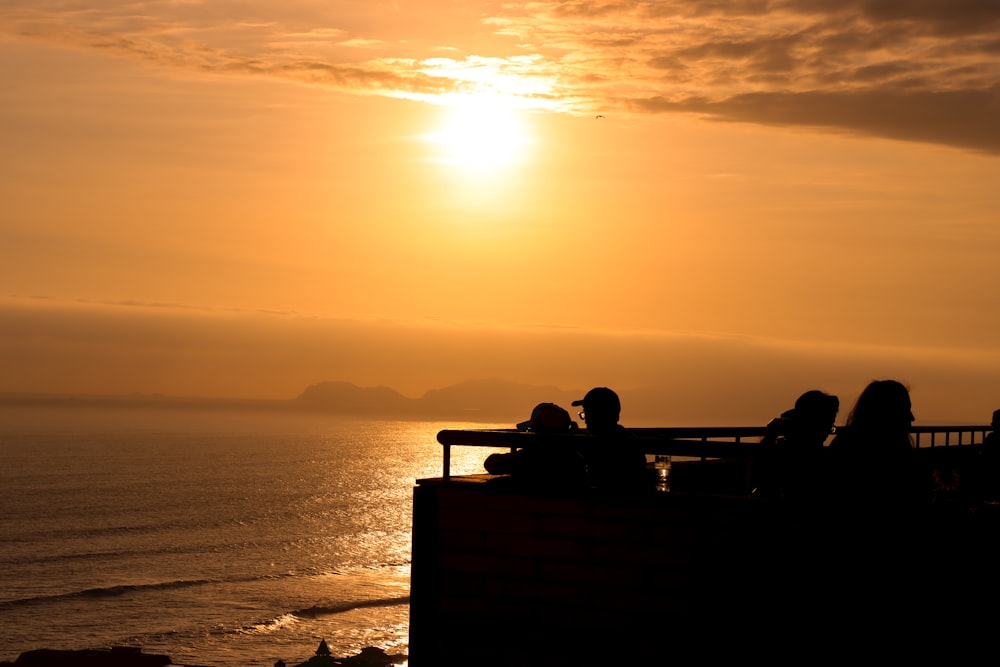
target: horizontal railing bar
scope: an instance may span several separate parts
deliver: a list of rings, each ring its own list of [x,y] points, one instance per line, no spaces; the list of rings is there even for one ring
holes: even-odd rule
[[[604,441],[611,445],[624,437],[650,455],[666,455],[699,458],[746,458],[754,456],[758,450],[767,448],[757,441],[767,432],[767,427],[666,427],[662,428],[629,428],[627,434],[611,436],[591,435],[584,431],[562,434],[541,434],[521,432],[514,429],[442,430],[437,435],[438,442],[443,445],[444,466],[443,475],[445,480],[450,479],[450,447],[455,446],[485,447],[514,449],[541,445],[554,446],[578,446],[583,442],[598,446]],[[937,448],[935,435],[946,434],[945,447],[965,447],[982,443],[992,428],[987,425],[962,425],[958,426],[913,426],[910,430],[917,448]],[[930,444],[923,447],[920,436],[930,434]],[[951,445],[951,433],[958,433],[958,444]],[[969,442],[964,444],[962,436],[965,432],[970,434]],[[845,431],[847,427],[837,427],[837,431]]]

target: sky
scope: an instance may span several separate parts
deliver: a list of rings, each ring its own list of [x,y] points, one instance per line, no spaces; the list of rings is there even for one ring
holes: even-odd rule
[[[893,377],[910,385],[918,421],[986,423],[1000,399],[1000,8],[994,0],[723,0],[644,2],[496,2],[469,0],[118,1],[0,1],[0,391],[288,398],[325,379],[389,386],[412,396],[469,378],[493,378],[563,387],[660,387],[664,397],[686,395],[731,412],[751,403],[763,422],[812,387],[838,393],[846,406],[871,379]]]

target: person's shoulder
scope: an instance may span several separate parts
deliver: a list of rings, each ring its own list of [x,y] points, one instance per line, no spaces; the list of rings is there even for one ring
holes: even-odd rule
[[[494,453],[489,455],[484,462],[484,467],[489,474],[510,474],[515,470],[517,452],[508,452],[506,453]]]
[[[855,445],[857,440],[854,434],[849,431],[839,431],[830,442],[829,448],[835,450],[841,450],[849,448]]]

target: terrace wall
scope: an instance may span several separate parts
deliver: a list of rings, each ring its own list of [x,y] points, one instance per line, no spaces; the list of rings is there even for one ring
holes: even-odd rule
[[[420,481],[414,490],[413,561],[411,588],[410,667],[440,666],[658,664],[682,642],[709,652],[719,637],[754,637],[778,629],[803,631],[843,619],[844,606],[858,614],[902,614],[949,602],[928,596],[926,586],[914,586],[913,569],[939,567],[949,571],[950,584],[992,593],[999,591],[990,558],[995,560],[997,515],[988,511],[975,518],[931,512],[850,512],[739,497],[649,493],[628,497],[611,497],[592,492],[560,495],[520,488],[486,475]],[[971,575],[979,565],[986,577]]]

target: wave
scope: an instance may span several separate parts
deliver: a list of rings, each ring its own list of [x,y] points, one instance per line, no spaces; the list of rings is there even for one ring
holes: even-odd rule
[[[267,634],[285,629],[295,625],[299,619],[293,614],[288,613],[268,620],[243,627],[233,632],[233,634],[248,635],[263,634]]]
[[[398,596],[400,597],[350,601],[328,606],[315,606],[290,612],[294,616],[300,618],[315,618],[321,616],[334,615],[344,613],[363,608],[385,607],[410,604],[410,596]]]
[[[153,548],[97,551],[85,552],[70,552],[59,554],[28,554],[23,556],[0,559],[0,565],[18,566],[23,565],[34,565],[72,561],[86,562],[92,560],[101,560],[156,556],[169,556],[187,554],[205,554],[217,551],[216,547],[207,548],[203,545],[192,545],[188,546],[158,546]]]
[[[11,541],[29,543],[44,540],[60,540],[78,538],[85,538],[89,539],[136,534],[142,535],[149,534],[159,534],[177,530],[189,530],[193,528],[188,521],[182,519],[170,520],[157,520],[139,524],[110,526],[100,525],[95,526],[87,525],[80,525],[77,521],[77,517],[71,516],[63,518],[69,524],[56,527],[39,528],[27,532],[23,535],[16,537]],[[85,520],[86,516],[80,519]]]
[[[277,580],[302,577],[331,576],[346,576],[350,570],[336,569],[299,572],[268,573],[250,577],[237,577],[221,579],[203,579],[177,580],[145,584],[127,584],[93,588],[55,594],[0,601],[0,610],[13,607],[42,604],[75,599],[97,599],[117,597],[129,593],[139,593],[153,591],[174,590],[199,586],[235,584]],[[408,604],[410,598],[360,601],[333,607],[314,607],[290,613],[300,617],[305,617],[341,613],[355,608],[377,606],[390,606],[394,604]],[[369,567],[364,569],[378,570],[388,567],[399,566],[393,562]]]
[[[398,597],[348,601],[334,605],[316,606],[285,613],[237,628],[229,628],[218,626],[206,630],[207,635],[220,637],[258,635],[266,635],[292,629],[304,620],[314,620],[321,617],[341,614],[360,609],[409,605],[410,596],[400,596]],[[179,636],[185,633],[178,631],[167,631],[145,635],[141,637],[130,637],[127,641],[138,641],[142,643],[163,643],[175,636]]]
[[[34,551],[25,554],[0,556],[0,566],[13,566],[34,565],[72,561],[82,561],[131,558],[135,557],[168,556],[191,554],[215,555],[221,553],[235,552],[249,548],[279,550],[300,546],[303,540],[287,541],[279,539],[265,539],[251,542],[245,539],[204,543],[178,544],[161,543],[153,547],[125,549],[110,549],[95,551],[68,551],[64,553],[41,553]],[[11,543],[34,544],[34,540],[17,538],[4,541]]]
[[[94,588],[64,593],[11,600],[0,602],[0,608],[40,604],[63,600],[82,599],[97,599],[121,596],[127,593],[155,590],[169,590],[221,583],[213,580],[176,580],[178,581],[161,582],[152,584],[120,585]]]

